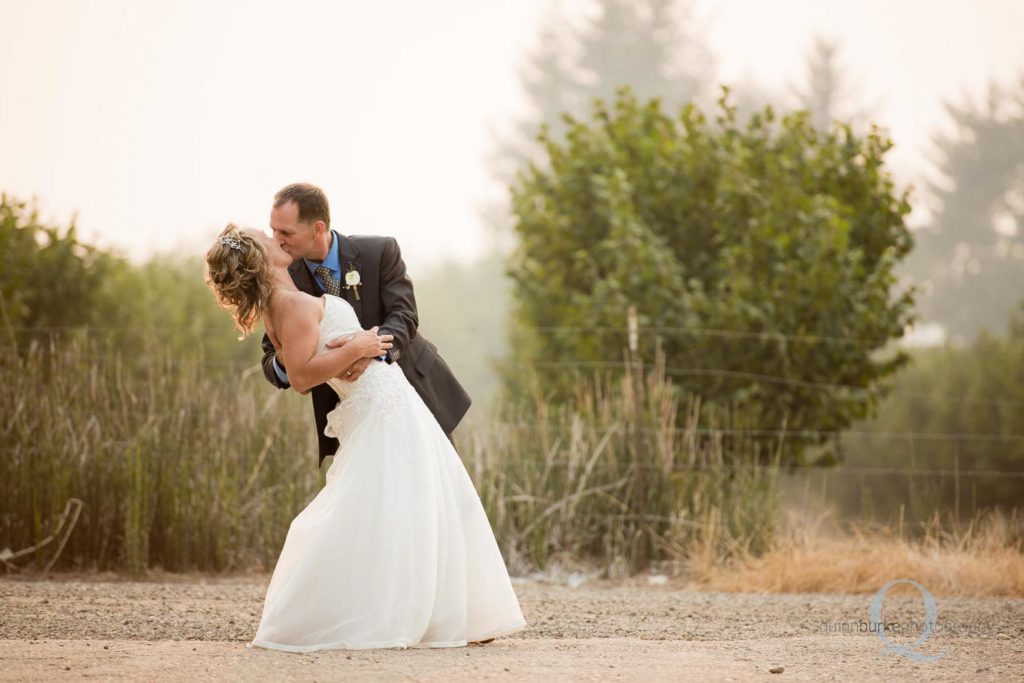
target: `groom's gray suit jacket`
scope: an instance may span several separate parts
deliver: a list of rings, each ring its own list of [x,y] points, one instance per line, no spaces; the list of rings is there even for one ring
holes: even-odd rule
[[[436,419],[444,432],[450,436],[471,405],[471,399],[437,351],[436,346],[417,333],[418,318],[412,284],[395,238],[372,236],[343,236],[332,230],[334,238],[339,240],[342,294],[353,307],[364,330],[379,325],[379,334],[393,334],[393,348],[388,351],[386,363],[396,362]],[[325,436],[326,415],[337,406],[338,397],[328,385],[322,384],[311,390],[316,428],[318,433],[320,464],[327,455],[333,455],[338,447],[338,440]],[[324,291],[310,273],[303,260],[299,259],[288,268],[293,281],[302,292],[321,297]],[[263,370],[268,381],[278,388],[287,389],[288,385],[281,382],[274,367],[275,350],[268,336],[263,335]],[[344,289],[345,273],[354,269],[360,273],[359,299],[353,289]]]

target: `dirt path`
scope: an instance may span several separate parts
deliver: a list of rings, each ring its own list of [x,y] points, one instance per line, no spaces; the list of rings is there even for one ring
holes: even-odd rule
[[[917,662],[884,651],[876,634],[856,632],[870,621],[870,596],[725,594],[699,592],[671,585],[649,586],[641,582],[590,582],[576,588],[519,580],[515,586],[529,624],[526,630],[482,646],[435,650],[335,651],[296,655],[245,648],[258,622],[267,576],[215,579],[190,576],[150,582],[72,578],[47,581],[0,579],[0,681],[45,680],[325,680],[373,679],[458,680],[492,678],[509,680],[590,679],[656,680],[685,677],[716,681],[765,680],[888,680],[894,678],[1000,680],[1024,679],[1024,600],[937,598],[938,618],[935,632],[915,651],[926,656],[942,655],[937,662]],[[925,619],[920,595],[893,592],[886,597],[884,619],[899,627]],[[915,638],[892,633],[891,642],[909,645]],[[782,674],[768,673],[772,667],[784,667]]]

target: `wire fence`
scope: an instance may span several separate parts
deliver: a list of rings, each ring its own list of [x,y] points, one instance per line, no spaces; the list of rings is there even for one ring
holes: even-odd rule
[[[729,338],[768,341],[783,341],[807,344],[841,344],[861,346],[883,344],[891,339],[875,339],[837,335],[795,334],[767,331],[734,330],[693,326],[638,326],[638,332],[666,336],[703,336],[717,338]],[[27,332],[123,332],[165,334],[179,331],[176,327],[101,326],[95,325],[81,326],[45,325],[41,326],[8,326],[4,329]],[[629,331],[624,328],[607,326],[538,326],[529,328],[537,332],[548,334],[570,333],[615,335],[626,337]],[[445,329],[454,332],[496,332],[499,328],[475,326],[457,326]]]
[[[947,468],[867,467],[838,465],[834,467],[825,467],[814,465],[791,464],[778,466],[778,471],[785,473],[819,474],[829,476],[861,475],[876,476],[893,476],[980,479],[999,478],[1017,480],[1024,480],[1024,470],[990,470]],[[590,466],[592,470],[600,468],[607,471],[626,472],[634,469],[657,470],[668,470],[676,472],[718,472],[765,471],[770,466],[751,463],[673,463],[667,467],[658,464],[633,462],[629,463],[600,463]],[[548,468],[583,468],[587,466],[585,462],[560,459],[546,459],[534,461],[525,461],[520,464]],[[3,452],[40,456],[62,452],[58,449],[22,446],[2,448]],[[107,442],[104,446],[108,448],[128,448],[136,445],[129,442]]]
[[[687,427],[668,428],[664,427],[646,427],[629,425],[633,432],[684,435],[770,437],[779,439],[816,440],[831,438],[858,438],[909,441],[933,441],[959,443],[968,442],[1024,442],[1024,433],[934,432],[910,431],[862,430],[855,429],[841,430]],[[532,431],[544,428],[569,432],[579,427],[571,422],[517,421],[483,419],[475,424],[475,428],[492,427]],[[169,418],[187,417],[187,410],[159,410],[143,409],[139,411],[76,405],[68,412],[92,415],[123,415],[127,412],[137,412],[148,417]],[[626,422],[601,423],[587,422],[585,428],[601,430],[626,429]],[[311,421],[313,416],[311,412],[309,416],[285,415],[277,417],[283,421]]]
[[[830,468],[811,465],[785,465],[778,468],[783,472],[795,472],[845,475],[850,474],[881,475],[887,476],[896,475],[915,475],[946,478],[999,478],[1024,479],[1024,472],[1007,470],[974,470],[919,468],[853,467],[841,466]],[[693,471],[753,471],[759,469],[766,469],[764,465],[736,463],[717,463],[712,465],[677,463],[667,469],[678,472]],[[564,460],[546,460],[539,464],[555,467],[584,467],[586,463]],[[639,468],[648,469],[665,469],[660,465],[648,463],[631,463],[621,469]]]
[[[808,380],[783,376],[721,368],[693,367],[689,368],[667,367],[663,369],[666,375],[673,377],[699,376],[737,379],[823,390],[840,390],[861,392],[876,391],[870,388],[858,385]],[[897,389],[885,389],[884,396],[924,398],[959,405],[963,404],[1011,407],[1024,407],[1024,400],[976,397]],[[616,370],[628,367],[639,368],[652,366],[639,362],[617,361],[584,361],[564,360],[560,361],[536,361],[525,363],[532,367],[543,369],[592,370]],[[174,367],[186,367],[198,365],[205,367],[232,369],[238,371],[258,371],[262,368],[259,360],[211,360],[189,357],[165,357],[159,358],[159,362]],[[110,362],[111,356],[96,354],[85,354],[78,357],[96,363]],[[455,357],[449,364],[457,369],[470,364]],[[13,351],[16,347],[0,343],[0,350]],[[487,365],[495,368],[500,364],[496,361],[481,361]]]
[[[782,440],[873,439],[905,442],[911,446],[916,442],[941,443],[1024,443],[1024,433],[997,433],[794,429],[713,428],[678,428],[666,430],[677,435],[767,437]],[[745,331],[698,327],[639,327],[640,332],[665,335],[685,335],[769,341],[782,341],[806,344],[858,344],[873,343],[870,339],[840,336]],[[723,368],[693,367],[667,367],[662,370],[670,377],[702,376],[745,380],[826,390],[873,391],[863,386],[819,381]],[[1024,472],[1004,470],[952,469],[892,467],[860,467],[842,466],[826,469],[815,466],[790,465],[786,469],[871,475],[917,475],[945,477],[1022,479]],[[989,397],[985,398],[898,389],[886,391],[886,396],[916,397],[959,404],[1022,407],[1024,401]],[[172,367],[194,367],[229,368],[241,371],[244,377],[257,376],[261,370],[260,361],[218,360],[162,356],[158,363]],[[144,328],[117,326],[7,326],[6,330],[26,332],[84,332],[89,334],[105,332],[130,332],[157,335],[174,332],[176,328]],[[529,364],[539,369],[600,370],[652,367],[641,362],[618,361],[541,360]],[[543,333],[582,333],[627,335],[627,329],[596,326],[549,326],[534,329]],[[498,420],[486,422],[486,427],[529,430],[543,428],[568,431],[574,428],[570,423],[515,422]],[[182,411],[146,411],[147,416],[182,418]],[[110,362],[111,356],[98,354],[79,356],[94,363]],[[622,427],[622,423],[600,424],[587,423],[588,428],[611,429]],[[122,410],[89,408],[91,414],[124,414]],[[665,433],[666,429],[646,427],[630,427],[641,432]],[[311,422],[311,418],[292,415],[278,418]],[[546,461],[553,466],[568,466],[568,461]],[[677,465],[678,469],[701,469],[693,465]],[[459,367],[462,363],[457,355],[450,364]],[[129,445],[112,442],[107,446],[116,447]],[[0,345],[0,349],[14,349],[12,345]]]
[[[719,435],[766,436],[789,438],[822,438],[846,436],[855,437],[912,440],[931,440],[957,442],[966,441],[1016,441],[1024,442],[1024,434],[1014,433],[934,432],[864,430],[796,430],[774,429],[720,428],[676,428],[630,427],[639,432],[661,433]],[[542,427],[568,430],[574,427],[571,423],[517,422],[499,421],[487,423],[499,426],[529,430],[535,430]],[[623,423],[603,424],[588,423],[588,427],[607,429],[623,426]]]

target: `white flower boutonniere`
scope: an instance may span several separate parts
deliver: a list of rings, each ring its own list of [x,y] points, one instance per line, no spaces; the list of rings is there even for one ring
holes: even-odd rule
[[[360,298],[359,287],[361,284],[360,272],[350,265],[350,269],[345,274],[345,289],[354,289],[355,295],[357,302]]]

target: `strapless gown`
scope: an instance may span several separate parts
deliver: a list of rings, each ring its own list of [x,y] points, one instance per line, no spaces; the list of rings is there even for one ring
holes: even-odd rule
[[[484,508],[460,458],[431,413],[398,366],[374,361],[356,382],[330,381],[341,402],[328,416],[327,434],[339,439],[340,446],[326,475],[326,487],[293,519],[268,588],[260,623],[251,646],[296,652],[335,649],[454,647],[523,629],[526,623]],[[328,341],[362,328],[348,301],[326,294],[317,350],[322,354]]]

